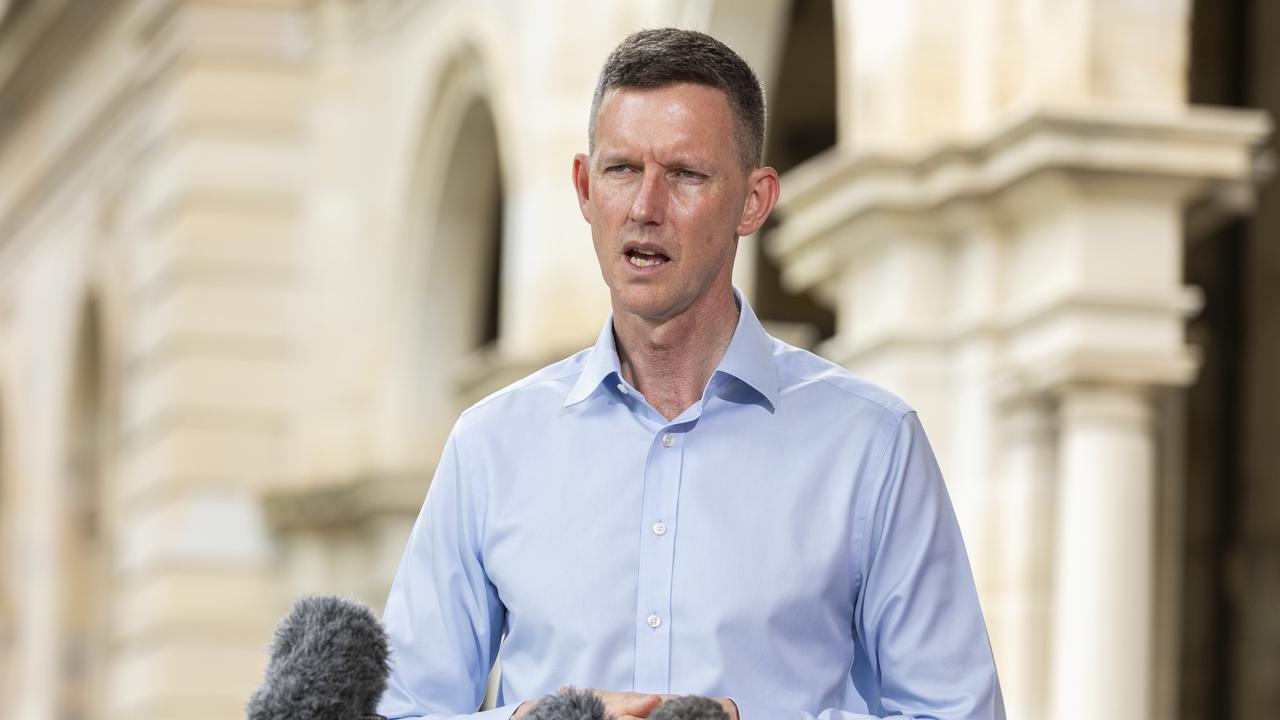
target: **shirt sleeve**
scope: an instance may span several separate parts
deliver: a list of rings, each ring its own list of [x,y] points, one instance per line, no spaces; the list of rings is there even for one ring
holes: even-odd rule
[[[466,473],[456,426],[449,438],[392,585],[383,616],[391,650],[391,667],[388,685],[377,711],[388,718],[423,718],[431,720],[470,715],[478,720],[505,720],[516,710],[516,704],[476,713],[483,700],[487,678],[498,651],[506,612],[485,570],[482,553],[484,489]]]
[[[816,714],[739,701],[741,720],[863,720],[874,717],[943,720],[1005,720],[1005,711],[990,644],[959,526],[936,460],[915,412],[902,416],[884,454],[871,507],[872,515],[863,548],[864,581],[855,608],[854,629],[859,657],[854,660],[854,682],[862,686],[869,677],[876,686],[864,695],[878,696],[878,710],[871,696],[873,715],[828,708]]]

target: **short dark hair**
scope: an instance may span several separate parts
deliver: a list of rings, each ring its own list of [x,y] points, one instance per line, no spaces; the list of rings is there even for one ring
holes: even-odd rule
[[[601,70],[592,100],[589,124],[589,151],[593,152],[598,113],[605,92],[615,87],[654,88],[679,83],[691,83],[717,88],[726,94],[736,123],[740,158],[744,168],[759,167],[763,162],[765,123],[765,100],[760,81],[747,63],[727,45],[704,33],[673,28],[658,28],[635,32],[622,41],[609,56]]]

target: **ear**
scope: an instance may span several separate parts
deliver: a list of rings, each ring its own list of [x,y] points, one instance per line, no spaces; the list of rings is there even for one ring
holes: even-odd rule
[[[763,225],[777,202],[780,192],[780,183],[777,171],[771,167],[762,167],[752,171],[748,179],[748,191],[736,233],[740,237],[751,235]]]
[[[590,176],[589,157],[585,154],[579,153],[574,156],[573,165],[573,175],[572,179],[581,213],[584,219],[589,223],[591,222],[588,206],[590,195]]]

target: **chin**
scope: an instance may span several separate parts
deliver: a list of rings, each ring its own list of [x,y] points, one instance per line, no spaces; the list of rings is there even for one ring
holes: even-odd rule
[[[615,312],[629,314],[655,320],[664,320],[678,314],[678,305],[669,289],[660,287],[639,287],[633,285],[622,287],[616,290],[613,297]]]

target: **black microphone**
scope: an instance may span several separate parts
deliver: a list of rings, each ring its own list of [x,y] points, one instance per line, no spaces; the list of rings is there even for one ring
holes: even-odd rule
[[[686,695],[663,701],[649,714],[649,720],[730,720],[728,715],[719,702],[704,696]]]
[[[561,692],[550,694],[535,703],[533,707],[525,716],[525,720],[612,720],[612,716],[606,715],[603,702],[596,694],[588,690],[571,687]]]
[[[355,720],[377,718],[376,707],[385,689],[388,670],[388,643],[383,627],[368,607],[354,601],[332,596],[312,596],[299,599],[277,627],[270,648],[270,657],[263,682],[246,703],[246,720]]]

